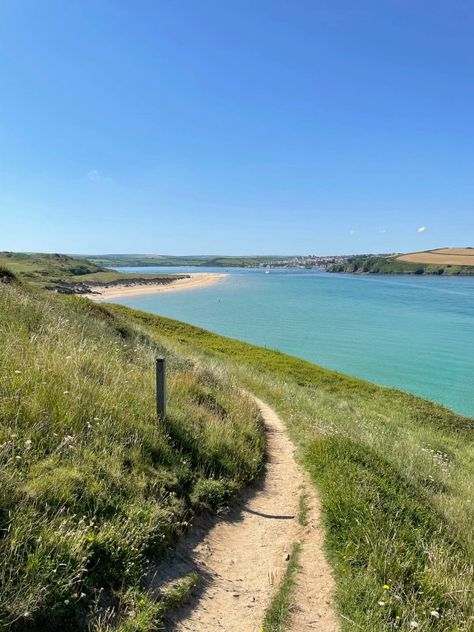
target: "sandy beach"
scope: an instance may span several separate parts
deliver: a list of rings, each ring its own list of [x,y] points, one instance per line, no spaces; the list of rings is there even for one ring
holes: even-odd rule
[[[192,273],[185,278],[177,279],[167,284],[158,283],[129,286],[125,285],[103,286],[94,286],[94,293],[86,294],[87,297],[97,301],[103,301],[121,297],[179,291],[198,288],[213,285],[228,275],[219,273]]]

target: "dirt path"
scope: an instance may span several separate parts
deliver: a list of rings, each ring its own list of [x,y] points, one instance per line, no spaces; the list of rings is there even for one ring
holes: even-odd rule
[[[265,423],[267,444],[267,462],[264,475],[259,483],[251,488],[227,516],[201,524],[192,529],[189,536],[166,566],[166,576],[156,576],[152,582],[157,587],[166,581],[170,583],[197,568],[200,576],[200,590],[186,607],[174,614],[174,619],[168,622],[167,630],[201,632],[225,631],[230,632],[256,632],[260,630],[265,611],[286,569],[286,557],[295,542],[302,543],[295,608],[289,628],[293,632],[308,630],[333,632],[339,629],[332,605],[333,580],[322,550],[323,535],[319,523],[319,506],[314,491],[294,460],[294,447],[288,437],[283,424],[274,411],[261,401],[256,399]],[[302,527],[297,520],[299,499],[302,493],[306,494],[308,509],[307,527]]]

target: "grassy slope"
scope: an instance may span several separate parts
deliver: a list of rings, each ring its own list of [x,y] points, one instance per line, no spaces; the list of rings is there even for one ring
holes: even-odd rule
[[[53,287],[64,284],[84,283],[90,285],[111,283],[136,279],[163,279],[171,278],[167,275],[156,275],[119,273],[112,270],[108,270],[88,260],[75,258],[59,254],[41,254],[8,253],[2,252],[0,256],[0,268],[7,268],[19,276],[40,287]]]
[[[450,276],[457,275],[474,275],[474,266],[445,265],[439,264],[416,263],[412,262],[402,261],[396,257],[360,256],[351,257],[345,264],[333,264],[326,269],[330,272],[364,273],[387,274],[409,274],[446,275]]]
[[[346,629],[378,630],[410,629],[413,621],[420,630],[460,631],[474,629],[473,539],[474,505],[474,459],[473,455],[474,421],[420,398],[327,371],[302,360],[219,336],[185,324],[116,306],[108,306],[110,310],[138,323],[158,340],[174,340],[177,346],[219,363],[234,374],[238,381],[274,406],[285,420],[302,460],[320,491],[327,530],[327,548],[337,578],[339,607]]]
[[[113,628],[125,632],[151,631],[158,625],[162,611],[196,582],[192,576],[157,603],[148,598],[141,581],[148,564],[183,530],[195,510],[203,508],[218,509],[236,489],[255,476],[262,460],[263,444],[261,423],[256,407],[235,389],[222,367],[193,360],[152,340],[134,325],[83,298],[44,293],[14,282],[0,284],[0,585],[0,628],[18,630],[108,630]],[[165,352],[169,360],[169,410],[165,425],[155,420],[153,358]]]

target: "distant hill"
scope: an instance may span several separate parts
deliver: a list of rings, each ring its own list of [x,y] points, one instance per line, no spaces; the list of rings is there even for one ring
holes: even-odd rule
[[[368,255],[348,257],[345,261],[330,265],[326,268],[328,272],[336,272],[365,274],[400,274],[423,275],[474,275],[474,249],[468,248],[442,248],[436,250],[388,256],[374,255]]]
[[[474,248],[443,248],[432,250],[412,253],[401,255],[396,260],[417,263],[438,264],[442,264],[460,266],[474,266]]]
[[[133,267],[158,266],[189,266],[212,267],[253,267],[263,265],[277,264],[280,262],[288,260],[289,257],[277,256],[232,256],[210,255],[191,255],[179,256],[157,255],[117,254],[111,254],[109,255],[92,255],[88,257],[88,260],[98,265],[105,266]]]
[[[86,259],[61,254],[0,252],[0,271],[6,269],[35,285],[69,293],[86,293],[95,285],[106,285],[127,282],[136,282],[140,281],[149,282],[153,280],[163,279],[170,280],[177,275],[138,274],[121,273],[108,269]]]

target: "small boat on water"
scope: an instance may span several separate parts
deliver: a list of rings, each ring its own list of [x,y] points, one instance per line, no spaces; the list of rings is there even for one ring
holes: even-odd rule
[[[265,274],[270,274],[270,270],[265,270]]]

